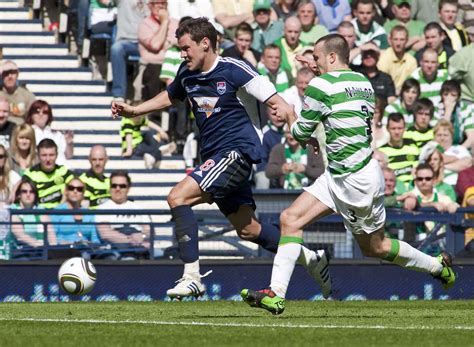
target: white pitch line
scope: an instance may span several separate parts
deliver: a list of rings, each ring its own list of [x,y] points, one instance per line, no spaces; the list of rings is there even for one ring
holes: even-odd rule
[[[444,326],[440,327],[428,326],[421,326],[417,327],[411,326],[395,326],[373,325],[325,325],[317,324],[313,325],[307,324],[261,324],[239,323],[225,323],[185,321],[169,321],[125,320],[110,320],[88,319],[65,319],[43,318],[16,318],[0,317],[0,321],[33,322],[68,323],[91,324],[128,324],[151,325],[170,325],[193,326],[218,327],[235,327],[268,328],[301,329],[361,329],[384,330],[433,330],[444,329],[467,330],[474,330],[474,326]]]

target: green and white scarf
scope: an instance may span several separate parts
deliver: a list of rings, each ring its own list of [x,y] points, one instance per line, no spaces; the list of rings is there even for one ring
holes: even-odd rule
[[[295,189],[300,189],[305,186],[307,186],[309,182],[308,179],[304,173],[297,173],[291,172],[286,174],[284,180],[284,189],[292,190]],[[288,144],[285,143],[285,153],[286,163],[298,163],[302,164],[306,166],[308,161],[306,150],[300,147],[294,152],[292,152]]]

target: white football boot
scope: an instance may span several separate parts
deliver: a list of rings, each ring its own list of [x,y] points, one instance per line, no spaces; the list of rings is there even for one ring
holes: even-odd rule
[[[329,265],[330,257],[328,253],[324,250],[318,250],[315,252],[311,250],[311,257],[307,264],[304,265],[306,269],[311,276],[320,286],[323,297],[326,299],[331,295],[332,291],[332,282],[331,277],[329,271]]]
[[[211,270],[203,275],[199,275],[199,278],[188,274],[184,274],[182,278],[174,282],[177,283],[175,287],[167,290],[167,295],[171,298],[181,299],[185,297],[198,297],[204,295],[206,290],[206,286],[201,282],[201,278],[205,277],[213,271]]]

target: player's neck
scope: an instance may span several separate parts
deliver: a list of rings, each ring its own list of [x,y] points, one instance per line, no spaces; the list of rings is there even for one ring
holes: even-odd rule
[[[327,72],[331,72],[341,70],[348,70],[349,68],[350,67],[346,64],[336,62],[336,63],[333,64],[328,66]]]
[[[201,71],[205,73],[212,69],[215,64],[218,57],[217,53],[211,52],[213,53],[209,53],[205,58],[202,66]]]

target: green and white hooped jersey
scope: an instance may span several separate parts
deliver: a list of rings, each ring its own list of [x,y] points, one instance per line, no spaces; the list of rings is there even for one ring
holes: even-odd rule
[[[341,175],[356,172],[363,168],[371,160],[372,154],[371,144],[372,140],[371,131],[371,126],[375,104],[374,91],[371,84],[365,76],[348,69],[329,72],[312,79],[305,92],[302,112],[291,128],[294,138],[301,142],[308,140],[314,132],[318,123],[323,122],[326,134],[326,146],[329,171],[335,175]]]

